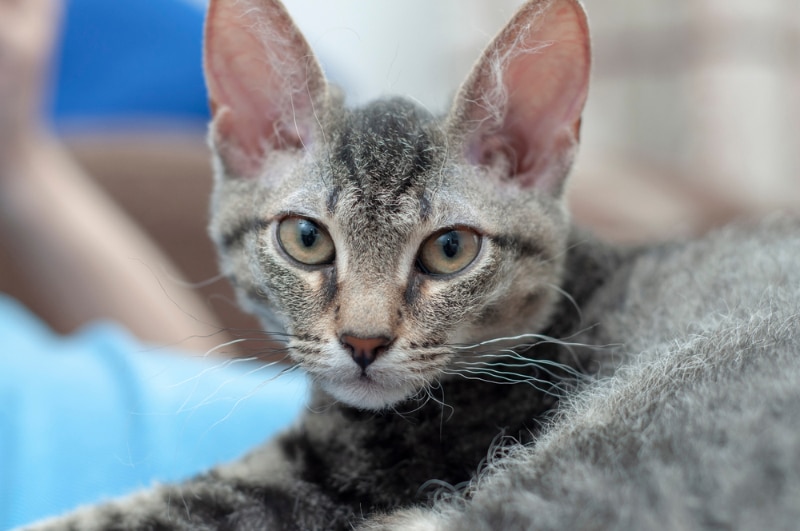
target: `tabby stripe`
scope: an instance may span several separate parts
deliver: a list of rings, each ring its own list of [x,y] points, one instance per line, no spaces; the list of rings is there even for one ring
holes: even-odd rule
[[[338,290],[336,270],[335,265],[334,267],[323,269],[324,286],[321,294],[324,296],[324,302],[325,306],[329,306],[335,301]]]
[[[222,244],[225,249],[228,249],[240,243],[247,234],[251,232],[264,230],[269,226],[270,222],[269,220],[257,219],[250,219],[242,222],[232,230],[225,234],[222,239]]]
[[[338,186],[335,186],[331,191],[326,201],[326,205],[327,209],[330,214],[334,214],[336,205],[337,205],[339,198],[339,194],[340,190]]]
[[[419,199],[420,207],[420,218],[422,221],[426,221],[430,218],[431,214],[431,207],[430,202],[427,197],[423,194]]]
[[[549,259],[548,253],[544,247],[536,240],[530,239],[519,238],[515,236],[507,235],[493,235],[488,237],[494,244],[503,249],[515,252],[522,256],[538,256],[545,260]]]

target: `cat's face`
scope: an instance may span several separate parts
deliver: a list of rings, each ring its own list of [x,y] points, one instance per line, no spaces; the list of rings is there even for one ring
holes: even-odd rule
[[[480,63],[449,117],[438,121],[405,99],[383,100],[356,111],[345,109],[327,90],[312,66],[281,73],[281,80],[298,75],[308,89],[305,96],[290,89],[292,117],[287,119],[286,102],[262,102],[271,122],[236,113],[234,99],[216,113],[211,140],[217,154],[218,179],[212,206],[211,234],[220,249],[222,271],[231,278],[245,307],[260,316],[269,331],[280,325],[288,332],[290,355],[333,397],[360,408],[380,409],[417,393],[447,374],[453,357],[468,355],[470,346],[484,340],[539,331],[547,320],[556,296],[568,228],[559,195],[574,147],[575,118],[571,113],[556,122],[563,130],[552,130],[550,110],[538,117],[548,130],[530,137],[520,133],[519,115],[506,109],[496,116],[472,109],[469,104],[498,91],[482,76]],[[260,6],[265,21],[299,38],[284,11],[274,1],[252,2]],[[214,76],[214,20],[225,19],[225,0],[211,5],[207,69]],[[229,63],[220,63],[223,73],[210,81],[211,94],[224,92]],[[498,37],[493,49],[515,45],[519,30],[512,36]],[[308,58],[303,41],[289,45]],[[513,97],[503,93],[502,105],[510,105]],[[264,78],[265,85],[276,84],[274,74]],[[314,118],[303,121],[303,108]],[[274,46],[288,46],[285,38]]]
[[[497,186],[483,169],[466,162],[457,150],[451,151],[441,125],[408,103],[395,100],[377,103],[336,118],[326,132],[327,142],[319,143],[314,150],[279,154],[265,171],[265,178],[252,181],[227,181],[219,190],[213,225],[217,242],[229,242],[221,247],[223,268],[233,279],[245,303],[272,327],[271,312],[277,312],[290,336],[291,355],[334,397],[360,407],[379,408],[403,399],[440,377],[459,347],[495,337],[538,331],[546,320],[557,286],[567,222],[558,202],[536,192]]]

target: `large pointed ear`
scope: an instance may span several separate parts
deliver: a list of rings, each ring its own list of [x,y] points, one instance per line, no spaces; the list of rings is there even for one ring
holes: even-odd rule
[[[590,71],[590,46],[585,12],[577,0],[532,0],[523,6],[487,48],[457,95],[450,117],[450,125],[464,140],[465,155],[470,162],[491,167],[523,188],[535,187],[553,195],[560,194],[573,160],[579,138],[580,118],[587,94]]]
[[[280,2],[276,0],[211,0],[205,24],[204,67],[212,114],[211,137],[228,175],[256,178],[271,150],[299,149],[314,141],[320,129],[314,114],[326,102],[327,85],[320,67],[309,46]]]

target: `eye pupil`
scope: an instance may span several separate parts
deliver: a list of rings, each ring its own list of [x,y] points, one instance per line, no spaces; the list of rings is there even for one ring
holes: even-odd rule
[[[317,240],[319,235],[319,232],[316,226],[309,222],[304,220],[299,223],[300,227],[300,238],[304,246],[308,248],[313,247]]]
[[[442,235],[439,239],[441,248],[445,256],[452,259],[458,254],[460,247],[459,235],[455,230]]]

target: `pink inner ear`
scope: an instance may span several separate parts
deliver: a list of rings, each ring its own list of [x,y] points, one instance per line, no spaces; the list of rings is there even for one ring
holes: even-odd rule
[[[256,178],[261,171],[265,155],[263,148],[257,145],[248,145],[248,139],[257,138],[256,136],[240,136],[245,133],[242,122],[237,123],[231,109],[227,107],[217,109],[214,113],[215,117],[212,124],[212,133],[213,143],[217,151],[224,162],[227,172],[239,177]]]
[[[324,100],[326,85],[320,68],[306,42],[281,4],[274,0],[212,0],[209,7],[205,35],[205,71],[213,116],[214,140],[226,166],[240,176],[255,177],[268,151],[278,149],[297,149],[311,142],[316,125],[312,106]]]
[[[548,6],[542,7],[543,2],[531,2],[523,7],[489,47],[462,90],[456,110],[463,120],[480,123],[468,142],[468,157],[476,163],[486,164],[499,155],[510,162],[509,176],[521,187],[539,187],[555,194],[562,188],[578,138],[581,112],[587,96],[590,61],[588,30],[582,7],[575,0],[555,0]],[[501,91],[497,86],[498,78],[502,84]]]

